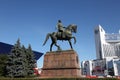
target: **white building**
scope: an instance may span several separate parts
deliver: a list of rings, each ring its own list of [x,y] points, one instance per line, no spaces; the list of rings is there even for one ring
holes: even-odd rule
[[[120,57],[120,33],[114,33],[110,34],[106,33],[104,29],[99,25],[99,26],[95,28],[94,33],[95,31],[95,38],[96,52],[97,59],[103,59],[107,57],[112,57],[116,58]]]
[[[107,65],[106,63],[107,66],[108,74],[112,76],[120,76],[120,58],[115,58],[113,59],[108,61]]]
[[[88,61],[84,61],[81,63],[82,73],[84,75],[92,75],[92,61],[90,60]]]
[[[106,64],[105,60],[96,60],[98,59],[95,60],[83,61],[81,65],[82,67],[82,74],[84,75],[88,75],[92,76],[93,75],[102,76],[106,75],[104,73],[106,69]]]
[[[82,73],[83,75],[87,75],[94,76],[92,75],[101,76],[109,76],[107,75],[112,76],[120,76],[120,58],[116,58],[108,57],[106,59],[102,59],[100,60],[96,59],[96,60],[83,61],[81,65],[82,69]]]
[[[96,55],[97,59],[93,60],[83,61],[81,65],[82,69],[82,74],[85,75],[89,75],[93,76],[91,75],[102,76],[120,76],[120,31],[119,29],[119,33],[114,33],[110,34],[106,33],[104,29],[99,25],[100,26],[96,27],[94,31],[95,35],[95,39],[96,51]]]

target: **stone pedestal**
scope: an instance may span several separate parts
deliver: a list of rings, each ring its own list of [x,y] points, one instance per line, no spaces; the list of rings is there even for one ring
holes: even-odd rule
[[[41,74],[41,77],[49,78],[62,77],[81,77],[81,72],[79,64],[79,59],[77,53],[73,50],[65,50],[67,51],[62,51],[48,52],[44,55],[44,62]]]

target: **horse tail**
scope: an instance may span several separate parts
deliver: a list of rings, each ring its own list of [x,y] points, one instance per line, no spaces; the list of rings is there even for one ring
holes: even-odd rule
[[[49,33],[48,33],[44,42],[43,45],[44,46],[49,38],[51,34]]]

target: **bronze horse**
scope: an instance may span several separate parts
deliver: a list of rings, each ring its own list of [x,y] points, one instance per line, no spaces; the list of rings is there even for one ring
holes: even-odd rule
[[[63,32],[56,32],[48,33],[44,42],[43,45],[44,46],[49,38],[50,36],[52,41],[52,42],[50,46],[50,51],[52,51],[52,46],[54,45],[59,49],[57,50],[61,50],[60,46],[58,45],[57,44],[57,40],[65,40],[66,42],[66,39],[69,43],[72,50],[73,48],[71,42],[72,37],[74,39],[74,45],[76,42],[76,38],[73,36],[72,36],[72,32],[76,33],[77,31],[77,25],[73,24],[70,24],[69,26],[65,28]],[[65,36],[62,36],[63,35]]]

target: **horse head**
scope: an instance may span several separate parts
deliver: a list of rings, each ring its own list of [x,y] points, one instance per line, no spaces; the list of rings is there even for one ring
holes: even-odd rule
[[[71,24],[66,28],[72,31],[70,32],[72,32],[76,33],[77,31],[77,25],[73,24]]]

